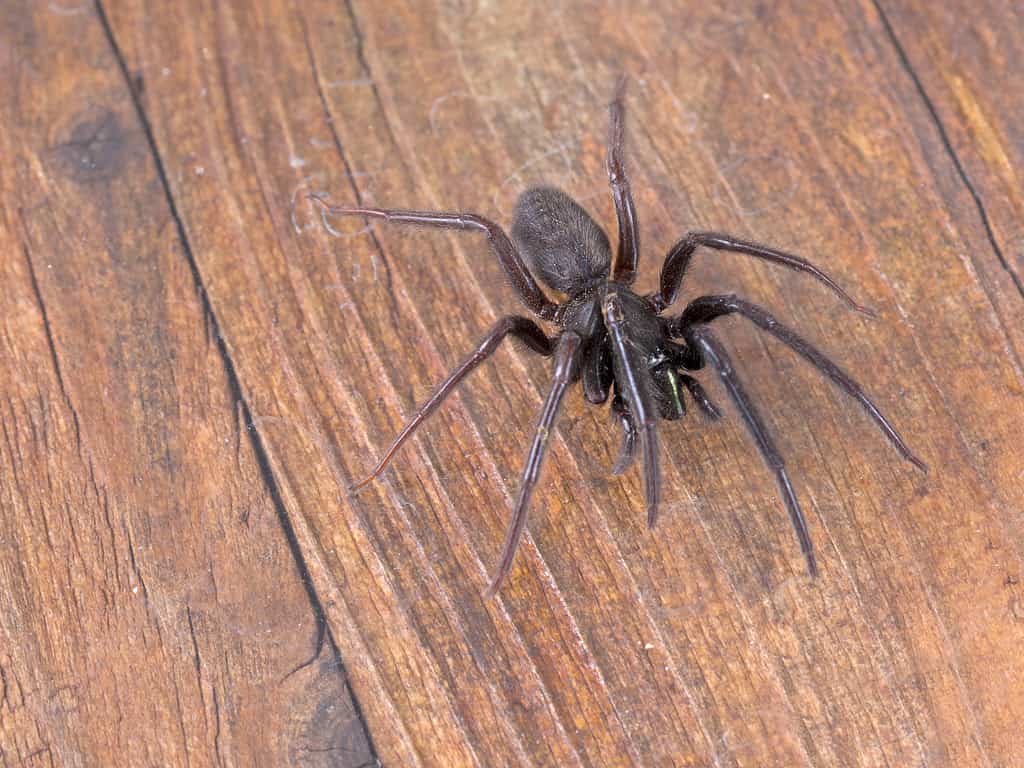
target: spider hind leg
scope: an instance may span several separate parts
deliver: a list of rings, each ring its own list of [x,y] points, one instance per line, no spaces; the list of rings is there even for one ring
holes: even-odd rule
[[[627,79],[624,74],[619,80],[613,100],[609,105],[610,123],[606,163],[609,181],[615,206],[619,238],[612,274],[613,280],[628,285],[632,284],[636,276],[639,257],[639,225],[624,160],[625,130],[625,106],[624,101]]]
[[[649,298],[660,312],[675,302],[684,276],[697,248],[703,246],[718,251],[730,251],[784,266],[810,275],[829,288],[855,311],[870,317],[874,316],[873,310],[857,303],[828,275],[808,260],[790,253],[721,233],[711,232],[688,232],[674,245],[664,260],[659,281],[659,290]]]
[[[325,224],[327,215],[350,216],[359,216],[424,227],[483,232],[519,297],[531,312],[546,320],[554,320],[558,307],[557,303],[552,302],[537,283],[517,249],[502,228],[490,220],[472,213],[456,212],[436,212],[364,207],[332,206],[320,195],[312,194],[308,197],[318,204]]]

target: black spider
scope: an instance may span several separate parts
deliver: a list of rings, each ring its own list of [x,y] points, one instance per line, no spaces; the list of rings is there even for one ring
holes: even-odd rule
[[[600,405],[612,394],[611,410],[623,427],[623,443],[612,474],[621,474],[633,461],[637,441],[641,446],[648,526],[657,520],[660,489],[657,419],[678,420],[685,412],[683,388],[710,419],[721,415],[698,381],[686,372],[713,365],[777,481],[812,576],[818,571],[806,522],[777,449],[763,421],[743,387],[724,348],[707,326],[714,318],[733,313],[740,314],[796,351],[860,403],[905,459],[928,471],[854,380],[816,348],[759,306],[731,294],[696,297],[678,316],[660,316],[676,299],[687,267],[698,246],[746,254],[810,274],[829,287],[859,313],[872,314],[852,300],[828,275],[798,256],[723,234],[691,231],[673,246],[663,263],[658,292],[643,297],[629,289],[636,275],[639,251],[638,223],[623,160],[625,78],[621,79],[612,102],[607,168],[618,221],[618,249],[614,260],[607,236],[579,204],[558,188],[543,187],[526,190],[518,200],[510,239],[498,225],[475,214],[423,212],[362,207],[333,207],[314,194],[324,213],[381,218],[392,222],[483,232],[525,306],[540,318],[561,330],[551,338],[532,320],[519,316],[502,317],[469,357],[457,367],[404,428],[369,476],[352,486],[355,491],[380,474],[403,443],[469,373],[490,356],[510,333],[536,353],[554,357],[554,380],[540,414],[499,566],[486,595],[494,595],[507,575],[524,528],[531,494],[536,484],[557,413],[569,385],[581,379],[586,400]],[[549,287],[567,296],[561,303],[553,302],[535,280],[534,273]]]

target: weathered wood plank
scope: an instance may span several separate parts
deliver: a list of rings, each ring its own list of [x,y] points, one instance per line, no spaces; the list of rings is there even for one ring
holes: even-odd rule
[[[108,6],[111,39],[133,77],[192,260],[263,451],[226,471],[214,439],[193,449],[194,472],[227,480],[274,513],[261,482],[273,482],[384,765],[1012,765],[1024,748],[1015,722],[1024,710],[1019,580],[1024,528],[1021,385],[1019,187],[1021,85],[1012,76],[1024,36],[1015,7],[997,2],[950,12],[923,3],[751,4],[561,4],[557,7],[409,2],[162,4],[133,0]],[[855,406],[791,354],[735,320],[722,333],[785,454],[818,548],[822,579],[810,581],[770,477],[734,420],[709,426],[694,415],[663,430],[667,504],[658,530],[646,531],[638,476],[607,477],[618,438],[606,415],[570,397],[512,578],[494,602],[480,599],[498,552],[528,438],[550,375],[545,362],[508,350],[473,377],[377,482],[353,498],[347,492],[420,401],[498,316],[519,308],[480,239],[338,221],[326,232],[303,194],[323,190],[335,201],[477,211],[506,223],[518,192],[539,182],[562,185],[609,225],[614,221],[604,170],[605,104],[620,70],[630,71],[629,157],[644,241],[642,287],[653,286],[661,255],[686,228],[715,227],[810,255],[881,316],[873,322],[852,315],[818,284],[732,255],[703,254],[690,275],[686,294],[737,291],[772,308],[859,377],[933,469],[925,478],[900,461]],[[187,290],[191,271],[173,226],[137,223],[162,192],[149,183],[130,195],[132,252],[152,253],[138,296],[98,278],[76,328],[69,291],[35,268],[59,354],[90,360],[97,373],[143,391],[164,349],[172,375],[194,358],[212,382],[176,413],[196,414],[155,431],[131,430],[154,410],[98,411],[92,431],[138,458],[235,424],[218,350],[197,332],[202,306]],[[166,304],[165,272],[184,275],[177,291],[192,298],[172,340],[148,345],[116,370],[95,353],[105,323],[126,323]],[[173,497],[173,470],[124,491],[127,505]],[[106,78],[76,94],[118,93],[126,126],[124,91],[101,47],[88,59]],[[102,243],[114,211],[97,199],[73,230]],[[276,594],[274,614],[310,616],[304,594]],[[7,240],[56,247],[38,219],[24,237],[9,223]],[[192,661],[187,645],[155,671],[172,679]],[[38,319],[19,350],[45,355]],[[11,262],[21,302],[34,307],[18,260]],[[37,118],[50,147],[65,121]],[[256,546],[231,528],[220,546]],[[274,725],[237,743],[273,743]],[[40,102],[71,115],[65,92]],[[182,721],[202,712],[203,698],[184,703]],[[308,647],[310,632],[281,640]]]
[[[1024,164],[1024,84],[1019,73],[1024,44],[1019,32],[1024,19],[1024,9],[1017,3],[993,2],[981,7],[969,3],[919,4],[896,2],[883,6],[890,33],[906,58],[905,66],[934,116],[932,120],[948,150],[936,158],[947,166],[951,157],[956,174],[939,178],[949,185],[943,192],[956,208],[976,217],[981,230],[973,237],[967,254],[989,296],[1015,359],[1020,365],[1024,316],[1024,280],[1021,275],[1024,252],[1024,197],[1019,168]]]
[[[338,765],[337,754],[348,753],[351,766],[368,761],[371,753],[339,666],[325,653],[322,662],[300,668],[316,651],[317,623],[244,420],[244,410],[176,229],[143,126],[100,19],[88,6],[66,14],[53,4],[25,3],[8,10],[0,37],[0,116],[0,307],[0,714],[0,762],[4,765]]]
[[[962,348],[992,325],[965,325],[984,292],[957,258],[938,259],[946,280],[919,266],[951,248],[958,222],[934,207],[944,190],[911,183],[933,155],[907,144],[921,111],[900,119],[914,95],[871,8],[850,7],[845,17],[689,11],[656,24],[631,25],[632,10],[572,13],[545,27],[543,15],[444,7],[425,17],[414,4],[383,9],[304,6],[297,17],[226,10],[177,42],[151,39],[139,63],[188,62],[162,91],[149,91],[159,141],[177,167],[186,220],[200,238],[231,227],[254,243],[243,266],[201,258],[217,311],[248,341],[264,317],[279,319],[268,342],[235,352],[255,401],[321,435],[335,456],[297,430],[266,427],[276,464],[302,510],[336,499],[332,513],[306,514],[343,612],[337,634],[373,638],[364,652],[374,665],[357,681],[374,731],[398,732],[392,759],[492,763],[514,754],[540,761],[552,744],[584,762],[680,758],[724,764],[980,761],[987,748],[964,668],[978,674],[984,639],[950,635],[976,608],[953,589],[984,557],[989,538],[975,531],[1001,527],[966,447],[944,437],[957,432],[957,414],[942,381],[913,378],[936,365],[920,338],[946,338],[956,324]],[[818,499],[818,525],[833,541],[827,579],[809,588],[768,480],[743,470],[757,458],[728,427],[666,436],[668,450],[722,458],[670,471],[678,517],[653,541],[643,532],[635,483],[595,485],[608,454],[605,423],[578,407],[569,414],[578,459],[558,444],[534,518],[534,540],[500,606],[480,606],[475,597],[495,547],[544,379],[541,367],[512,360],[501,378],[481,376],[420,443],[428,452],[350,504],[339,493],[445,369],[509,301],[496,267],[472,241],[348,228],[328,266],[316,228],[295,238],[278,208],[303,179],[342,198],[507,212],[518,187],[552,169],[576,195],[602,194],[603,85],[613,78],[605,50],[645,70],[646,89],[634,100],[633,159],[649,243],[667,247],[681,217],[796,245],[828,242],[829,263],[883,309],[884,323],[849,322],[816,287],[748,266],[707,259],[695,283],[739,286],[790,312],[801,327],[831,338],[849,367],[875,372],[875,391],[907,394],[900,403],[918,444],[941,470],[925,483],[890,465],[888,450],[840,400],[784,359],[776,364],[749,335],[731,334],[765,401],[780,404],[796,384],[834,405],[810,431],[794,402],[774,416],[806,498]],[[249,172],[200,182],[187,173],[197,106],[169,111],[182,94],[198,94],[204,70],[197,52],[220,42],[234,68],[223,76]],[[265,220],[213,221],[228,186],[246,212],[267,205]],[[966,299],[943,318],[930,309],[955,286]],[[266,373],[279,358],[297,394]],[[694,44],[673,47],[671,31],[686,28]],[[584,650],[577,667],[558,656],[574,645]],[[1003,600],[996,579],[975,599]],[[513,705],[523,695],[542,704],[524,715]],[[961,550],[948,548],[950,528],[967,534]],[[894,85],[880,95],[869,85],[886,73]],[[843,457],[828,474],[816,455]],[[890,492],[903,514],[885,513]],[[445,468],[452,449],[469,457]],[[800,50],[780,47],[777,40],[801,40]],[[336,438],[346,431],[370,451]],[[516,658],[521,674],[501,677]],[[233,296],[262,292],[243,306]],[[921,524],[946,518],[946,530]],[[522,389],[509,376],[529,376]]]

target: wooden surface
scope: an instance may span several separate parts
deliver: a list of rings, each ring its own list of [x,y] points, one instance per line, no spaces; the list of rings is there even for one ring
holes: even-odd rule
[[[514,4],[466,2],[145,3],[11,2],[0,13],[0,766],[181,765],[1024,766],[1024,607],[1020,583],[1024,536],[1024,192],[1024,14],[1009,0],[943,2]],[[932,469],[926,478],[900,460],[858,409],[792,354],[739,321],[723,321],[722,333],[784,451],[820,557],[821,579],[810,581],[772,480],[735,418],[710,426],[694,414],[663,429],[666,504],[657,530],[645,529],[638,473],[608,477],[619,434],[606,413],[570,396],[511,578],[495,601],[480,598],[496,558],[550,366],[520,350],[502,350],[404,451],[382,480],[352,499],[345,488],[366,470],[417,405],[496,318],[519,307],[479,237],[337,222],[326,232],[303,194],[329,191],[332,201],[476,211],[507,224],[517,193],[537,182],[564,186],[608,226],[614,219],[603,166],[607,103],[618,71],[630,72],[628,159],[643,227],[642,288],[652,288],[663,253],[685,229],[711,227],[785,246],[814,259],[880,314],[875,322],[853,315],[815,282],[732,255],[702,254],[683,293],[735,291],[772,308],[857,375]]]

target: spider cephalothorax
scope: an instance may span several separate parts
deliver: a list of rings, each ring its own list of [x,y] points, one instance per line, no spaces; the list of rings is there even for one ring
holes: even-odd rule
[[[554,375],[527,459],[498,569],[487,593],[493,595],[506,577],[525,524],[529,501],[547,448],[549,435],[568,387],[580,380],[586,400],[597,405],[611,399],[611,410],[623,428],[622,448],[612,471],[618,475],[631,464],[638,443],[642,459],[648,525],[655,525],[661,493],[657,421],[679,419],[685,412],[685,391],[708,417],[715,419],[721,414],[691,373],[709,364],[716,370],[767,465],[774,473],[812,576],[818,571],[806,523],[780,455],[759,414],[743,388],[726,352],[707,325],[720,316],[737,313],[788,345],[859,402],[902,455],[921,469],[926,469],[865,394],[859,384],[817,349],[762,308],[730,294],[696,297],[678,316],[661,315],[675,301],[690,258],[698,246],[742,253],[810,274],[833,290],[853,308],[866,314],[832,279],[801,257],[722,234],[691,231],[675,244],[663,263],[658,292],[643,296],[631,291],[639,258],[638,224],[623,160],[624,130],[624,78],[610,106],[611,122],[607,166],[618,222],[619,240],[614,259],[607,236],[582,207],[561,190],[542,186],[525,191],[518,200],[510,239],[498,225],[475,214],[425,212],[359,207],[333,207],[314,195],[324,213],[363,216],[416,225],[483,232],[525,306],[537,316],[560,328],[551,338],[532,320],[519,316],[504,316],[410,420],[369,476],[352,486],[356,490],[380,474],[398,449],[468,373],[489,357],[510,333],[534,352],[554,358]],[[534,277],[568,297],[561,303],[552,302]]]

